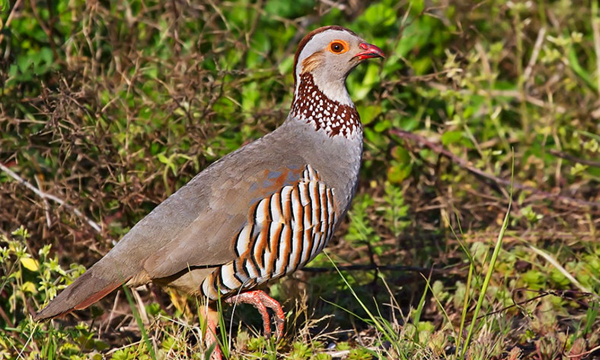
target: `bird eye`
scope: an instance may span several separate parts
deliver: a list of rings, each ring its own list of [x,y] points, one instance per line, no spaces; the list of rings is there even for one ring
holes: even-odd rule
[[[332,42],[330,45],[330,50],[335,53],[340,53],[344,51],[345,49],[343,44],[339,42]]]

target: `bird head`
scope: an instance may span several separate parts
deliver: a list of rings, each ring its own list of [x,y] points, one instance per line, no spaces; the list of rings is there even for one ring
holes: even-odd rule
[[[345,87],[345,80],[349,73],[360,63],[367,59],[372,58],[384,57],[382,50],[376,46],[366,42],[353,32],[340,26],[325,26],[317,29],[307,34],[300,43],[295,56],[294,67],[295,86],[297,90],[304,75],[311,74],[311,79],[320,91],[330,99],[343,104],[352,104]]]

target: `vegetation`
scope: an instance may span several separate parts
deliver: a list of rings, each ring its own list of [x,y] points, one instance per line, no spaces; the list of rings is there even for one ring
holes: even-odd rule
[[[126,297],[122,290],[87,310],[49,323],[33,323],[31,315],[99,258],[142,217],[211,162],[274,129],[287,116],[292,94],[292,61],[297,42],[311,29],[328,24],[346,25],[390,55],[383,61],[361,65],[348,79],[348,86],[365,126],[365,151],[359,191],[347,219],[328,249],[305,269],[270,286],[270,294],[281,301],[287,313],[286,335],[280,342],[262,337],[259,316],[250,308],[224,308],[221,342],[232,358],[347,359],[592,359],[600,357],[600,119],[600,12],[596,1],[559,0],[509,1],[314,1],[308,0],[164,1],[0,0],[0,359],[204,359],[196,300],[158,289],[138,289]]]

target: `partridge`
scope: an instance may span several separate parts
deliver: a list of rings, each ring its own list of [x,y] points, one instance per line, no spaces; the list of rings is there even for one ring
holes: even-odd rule
[[[294,97],[290,112],[283,124],[274,131],[218,160],[196,176],[135,225],[112,250],[63,291],[35,316],[35,320],[48,319],[88,307],[122,285],[137,286],[153,282],[213,301],[220,298],[230,302],[252,303],[263,316],[265,333],[270,334],[269,316],[266,307],[274,310],[278,336],[283,331],[284,314],[280,305],[261,290],[253,290],[257,286],[290,273],[304,266],[326,246],[348,209],[356,188],[362,153],[363,133],[359,115],[349,96],[345,82],[349,73],[365,59],[383,57],[381,49],[364,41],[352,31],[339,26],[327,26],[312,31],[301,40],[294,59]],[[214,332],[214,322],[208,322]]]

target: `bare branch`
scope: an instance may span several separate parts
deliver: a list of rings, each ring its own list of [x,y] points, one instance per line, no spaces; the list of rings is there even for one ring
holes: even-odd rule
[[[583,159],[552,149],[548,150],[552,155],[565,159],[575,162],[594,167],[599,167],[600,169],[600,162],[591,160]]]

